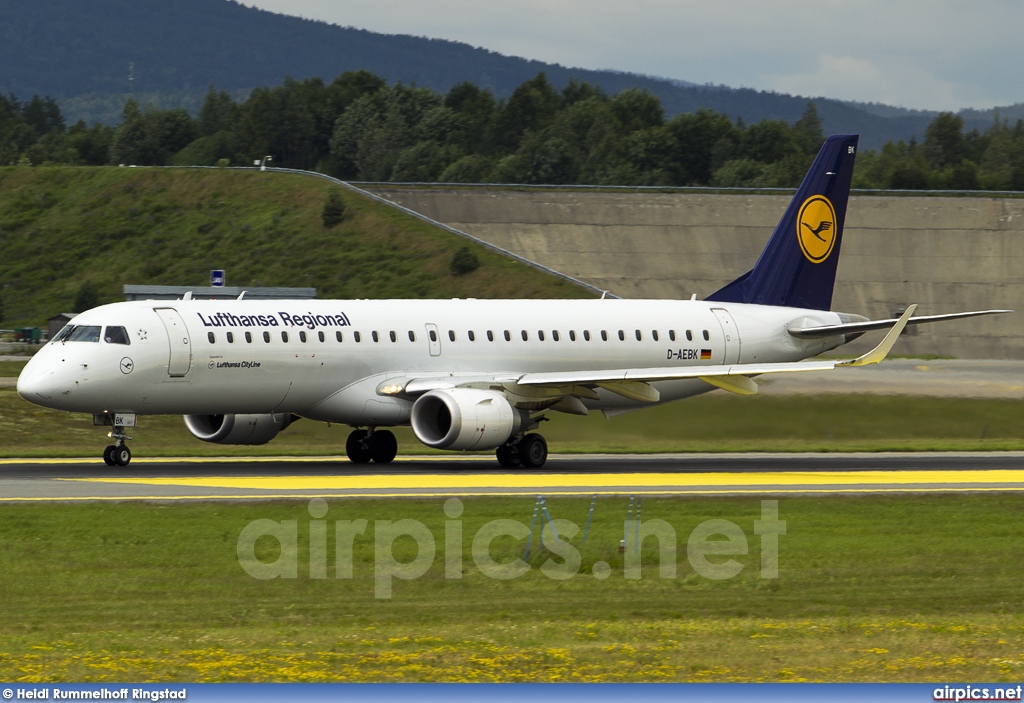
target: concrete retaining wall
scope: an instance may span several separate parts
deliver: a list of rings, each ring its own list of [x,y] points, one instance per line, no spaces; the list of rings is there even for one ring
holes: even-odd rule
[[[790,196],[671,193],[605,193],[542,191],[374,188],[374,192],[439,221],[627,298],[673,298],[704,297],[752,267],[786,206]],[[903,337],[896,354],[933,354],[963,358],[1024,358],[1024,199],[990,198],[852,196],[850,202],[832,309],[886,318],[909,303],[920,303],[918,315],[976,309],[1011,308],[1021,313],[924,326]],[[869,347],[877,335],[848,346],[852,352]]]

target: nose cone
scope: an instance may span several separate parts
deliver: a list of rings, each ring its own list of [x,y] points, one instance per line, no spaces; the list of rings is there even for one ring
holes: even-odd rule
[[[49,406],[54,395],[54,379],[53,372],[37,359],[33,358],[26,366],[18,377],[17,386],[17,391],[20,396],[27,401],[38,405]]]

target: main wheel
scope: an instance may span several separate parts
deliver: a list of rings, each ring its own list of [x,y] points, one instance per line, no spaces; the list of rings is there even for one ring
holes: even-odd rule
[[[351,463],[362,464],[368,463],[371,459],[371,451],[366,440],[368,434],[366,430],[355,430],[347,437],[346,448],[346,453]]]
[[[372,460],[376,463],[389,463],[393,461],[397,454],[398,445],[396,437],[391,431],[385,430],[377,430],[369,437],[370,453]]]
[[[112,453],[112,457],[117,466],[124,467],[128,466],[132,457],[130,449],[125,445],[115,446]]]
[[[497,448],[496,453],[497,460],[502,467],[511,468],[521,467],[521,463],[516,445],[505,444]]]
[[[519,458],[525,468],[539,468],[546,462],[548,451],[545,439],[540,434],[528,434],[520,442],[518,448]]]
[[[103,459],[106,465],[110,466],[114,466],[116,462],[114,458],[114,452],[117,448],[113,445],[108,445],[103,452]]]

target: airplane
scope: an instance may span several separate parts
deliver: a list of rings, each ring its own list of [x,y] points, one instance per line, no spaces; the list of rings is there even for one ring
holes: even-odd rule
[[[30,360],[19,377],[16,390],[26,401],[50,408],[93,414],[94,424],[111,427],[103,459],[108,465],[127,466],[131,460],[127,431],[146,415],[181,414],[190,433],[202,441],[233,445],[265,444],[298,419],[350,425],[345,454],[355,464],[392,462],[398,450],[395,435],[387,427],[408,425],[426,447],[458,451],[494,450],[500,466],[540,468],[549,456],[546,440],[537,430],[547,411],[582,415],[600,409],[607,417],[720,389],[739,394],[757,393],[755,377],[768,374],[827,370],[878,363],[888,354],[906,325],[1008,312],[992,310],[915,317],[913,304],[897,319],[878,320],[830,310],[858,139],[857,135],[834,135],[825,142],[753,268],[703,300],[475,300],[244,300],[210,300],[134,301],[103,305],[78,315]],[[889,330],[874,350],[849,360],[807,360],[872,330]]]

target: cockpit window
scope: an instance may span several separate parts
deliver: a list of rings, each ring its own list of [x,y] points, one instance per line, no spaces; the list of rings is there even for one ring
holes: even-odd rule
[[[108,326],[105,328],[104,341],[113,344],[129,345],[130,341],[125,327],[121,326]]]
[[[95,326],[81,325],[74,328],[67,340],[71,342],[91,342],[98,343],[100,339],[100,334],[101,326]]]
[[[70,324],[68,324],[61,329],[53,338],[52,342],[55,343],[65,341],[69,337],[73,330],[75,326]]]

